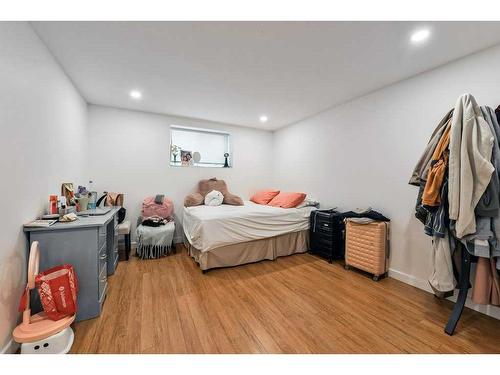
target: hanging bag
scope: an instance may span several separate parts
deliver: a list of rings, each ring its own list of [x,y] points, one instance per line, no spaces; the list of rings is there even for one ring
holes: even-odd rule
[[[126,210],[123,206],[124,202],[124,196],[122,193],[104,192],[97,202],[96,206],[98,207],[103,200],[105,206],[121,206],[117,213],[118,223],[119,225],[125,220],[126,214]]]
[[[77,308],[77,302],[78,284],[75,272],[71,265],[67,264],[51,268],[37,275],[35,279],[35,283],[38,290],[43,308],[48,317],[52,320],[58,320],[67,316],[76,314]]]

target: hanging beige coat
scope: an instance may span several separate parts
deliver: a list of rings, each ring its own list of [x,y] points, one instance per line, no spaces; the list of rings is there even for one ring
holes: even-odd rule
[[[461,238],[476,231],[475,208],[488,185],[494,168],[491,162],[492,149],[494,139],[489,126],[485,120],[475,98],[469,94],[465,94],[458,98],[452,117],[449,151],[449,218],[455,221],[456,238]]]

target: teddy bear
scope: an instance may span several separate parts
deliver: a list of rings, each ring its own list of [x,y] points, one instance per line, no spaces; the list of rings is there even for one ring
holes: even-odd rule
[[[233,194],[229,193],[227,186],[224,180],[218,180],[214,177],[215,178],[201,180],[198,184],[198,192],[189,194],[184,201],[184,206],[187,207],[196,206],[204,204],[205,196],[212,191],[217,191],[221,193],[224,197],[222,204],[234,205],[239,206],[244,205],[243,200],[239,197]]]

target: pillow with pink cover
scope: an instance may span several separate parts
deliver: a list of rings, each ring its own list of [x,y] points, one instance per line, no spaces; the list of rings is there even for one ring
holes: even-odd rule
[[[287,208],[293,208],[297,206],[304,201],[306,195],[305,193],[287,192],[281,192],[273,198],[268,204],[268,205],[276,207]]]
[[[280,193],[280,191],[278,190],[263,190],[255,193],[250,199],[252,202],[263,205],[267,205],[272,199]]]

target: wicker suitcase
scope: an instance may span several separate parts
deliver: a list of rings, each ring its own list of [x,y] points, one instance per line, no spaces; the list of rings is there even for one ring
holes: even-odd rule
[[[389,245],[389,223],[377,221],[365,224],[358,223],[348,219],[346,223],[345,263],[348,270],[351,266],[373,274],[373,280],[377,281],[381,275],[385,275],[388,269]]]

